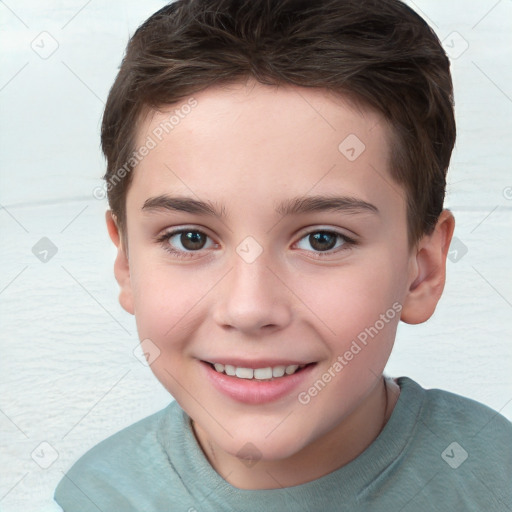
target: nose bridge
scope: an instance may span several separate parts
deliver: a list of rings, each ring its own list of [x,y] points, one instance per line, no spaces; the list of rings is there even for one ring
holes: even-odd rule
[[[285,327],[291,321],[291,310],[290,297],[286,294],[283,286],[275,276],[273,271],[269,268],[266,258],[262,255],[249,262],[237,253],[232,260],[232,267],[214,306],[216,322],[223,327],[230,328],[249,333],[254,333],[261,329],[274,330]]]

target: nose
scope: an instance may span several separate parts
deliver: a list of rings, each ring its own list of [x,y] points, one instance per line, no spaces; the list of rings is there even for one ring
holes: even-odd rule
[[[226,330],[235,330],[248,335],[264,335],[284,328],[289,325],[292,319],[291,297],[286,288],[280,280],[276,278],[276,272],[268,267],[265,260],[262,256],[252,263],[247,263],[236,255],[233,267],[224,280],[215,301],[213,317],[217,324]]]

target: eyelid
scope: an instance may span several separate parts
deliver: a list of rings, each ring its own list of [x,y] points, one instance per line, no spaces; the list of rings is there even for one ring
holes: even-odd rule
[[[350,239],[357,240],[359,235],[353,231],[345,227],[336,226],[325,224],[312,224],[307,226],[306,226],[297,231],[296,236],[302,236],[316,232],[322,231],[335,233]]]
[[[296,240],[300,240],[306,236],[312,234],[319,232],[326,232],[335,234],[353,243],[357,243],[359,236],[352,231],[345,228],[340,228],[331,226],[323,225],[310,225],[298,231],[295,236]]]
[[[169,227],[164,229],[158,234],[154,237],[156,241],[157,240],[163,237],[168,237],[180,233],[190,231],[198,232],[205,235],[212,239],[216,238],[211,235],[211,231],[207,228],[200,225],[186,224]]]

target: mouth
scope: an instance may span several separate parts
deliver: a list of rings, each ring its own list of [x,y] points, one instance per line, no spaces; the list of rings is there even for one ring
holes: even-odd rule
[[[227,359],[222,362],[214,361],[200,360],[205,377],[219,393],[237,402],[252,405],[259,405],[275,403],[279,400],[293,400],[297,390],[304,389],[311,378],[318,362],[314,362],[305,364],[301,361],[266,360],[250,361],[239,359]]]
[[[240,366],[236,366],[231,364],[215,363],[207,361],[203,361],[218,373],[233,377],[240,379],[259,381],[272,381],[290,376],[296,374],[317,363],[299,364],[295,364],[268,366],[256,368],[251,368]]]

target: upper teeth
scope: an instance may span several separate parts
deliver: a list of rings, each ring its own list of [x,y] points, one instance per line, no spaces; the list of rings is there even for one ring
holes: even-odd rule
[[[214,363],[214,367],[217,372],[224,373],[230,376],[235,376],[239,378],[263,380],[270,379],[274,377],[283,377],[285,374],[290,375],[294,373],[299,369],[304,367],[306,365],[290,365],[286,366],[282,365],[273,367],[259,368],[255,369],[249,368],[237,367],[228,364]]]

